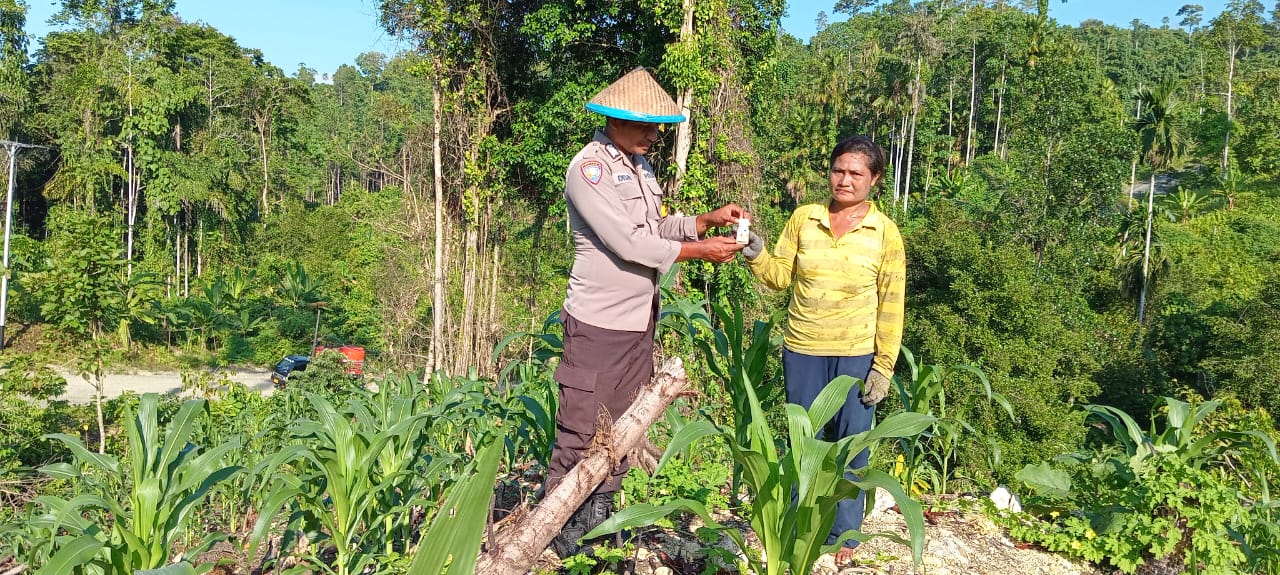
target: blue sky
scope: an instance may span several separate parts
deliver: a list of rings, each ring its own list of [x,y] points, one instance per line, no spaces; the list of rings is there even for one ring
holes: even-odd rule
[[[268,60],[291,75],[301,62],[321,74],[331,73],[344,63],[351,63],[359,53],[371,51],[394,53],[402,47],[378,25],[378,0],[177,0],[177,13],[186,20],[204,22],[235,38],[243,46],[261,49]],[[1095,18],[1111,24],[1126,25],[1136,17],[1153,26],[1160,26],[1162,16],[1169,16],[1173,27],[1179,22],[1175,14],[1183,4],[1196,3],[1204,5],[1206,22],[1222,10],[1226,0],[1067,0],[1050,0],[1050,15],[1063,25],[1075,25],[1084,19]],[[825,10],[833,21],[845,16],[831,14],[835,0],[792,0],[783,23],[784,30],[806,41],[814,33],[817,14]],[[30,9],[27,28],[34,44],[50,30],[47,21],[61,3],[54,0],[27,0]]]
[[[1074,26],[1087,19],[1097,19],[1109,24],[1126,25],[1136,18],[1152,26],[1160,26],[1162,17],[1169,16],[1171,26],[1177,26],[1180,19],[1174,15],[1184,4],[1198,4],[1204,6],[1204,24],[1220,13],[1225,5],[1227,0],[1065,0],[1049,0],[1049,13],[1059,24]],[[791,0],[788,4],[788,14],[783,21],[784,30],[806,41],[814,34],[817,14],[821,11],[827,12],[830,21],[844,20],[848,16],[841,14],[833,14],[834,0]],[[1010,0],[1010,4],[1016,5],[1016,0]]]

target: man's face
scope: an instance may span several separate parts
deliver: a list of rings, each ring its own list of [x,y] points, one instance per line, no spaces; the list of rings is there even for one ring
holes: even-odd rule
[[[609,119],[608,124],[608,135],[610,139],[619,150],[631,154],[646,154],[658,139],[658,133],[659,125],[655,123],[640,122],[618,119]]]

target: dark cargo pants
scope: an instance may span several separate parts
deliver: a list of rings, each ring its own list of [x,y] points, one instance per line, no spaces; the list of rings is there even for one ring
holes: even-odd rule
[[[579,460],[586,456],[594,438],[597,419],[602,407],[615,421],[630,407],[639,389],[653,378],[654,322],[643,332],[611,330],[580,322],[562,310],[561,316],[564,334],[562,359],[554,375],[559,385],[559,405],[556,419],[557,433],[550,461],[545,489],[549,493]],[[624,458],[621,465],[594,493],[617,492],[629,468],[629,462]]]
[[[840,375],[846,375],[865,381],[872,367],[874,354],[847,357],[806,355],[783,348],[784,377],[787,401],[809,409],[820,393],[830,381]],[[844,404],[823,431],[825,441],[836,441],[869,430],[874,422],[875,407],[862,404],[862,391],[860,386],[854,386],[850,391]],[[840,501],[837,505],[836,518],[826,544],[834,544],[839,535],[850,529],[860,529],[865,512],[866,493],[861,490],[855,498]],[[868,466],[869,450],[865,449],[855,456],[845,477],[854,481],[857,477],[852,471]],[[844,547],[857,547],[858,541],[850,539],[841,542]]]

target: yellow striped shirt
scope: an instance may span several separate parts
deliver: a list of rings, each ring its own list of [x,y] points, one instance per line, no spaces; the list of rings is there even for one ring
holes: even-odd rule
[[[901,235],[895,223],[872,205],[859,225],[836,240],[831,231],[827,204],[811,204],[800,207],[794,212],[777,241],[772,255],[766,250],[747,263],[753,274],[771,289],[782,290],[795,283],[783,336],[787,349],[808,355],[831,356],[854,356],[874,353],[873,368],[887,376],[892,376],[902,339],[905,292],[905,254]]]

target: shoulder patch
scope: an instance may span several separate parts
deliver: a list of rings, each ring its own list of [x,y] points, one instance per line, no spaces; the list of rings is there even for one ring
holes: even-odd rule
[[[594,185],[598,185],[602,179],[603,171],[603,166],[600,161],[592,159],[584,161],[580,164],[580,171],[585,180]]]

